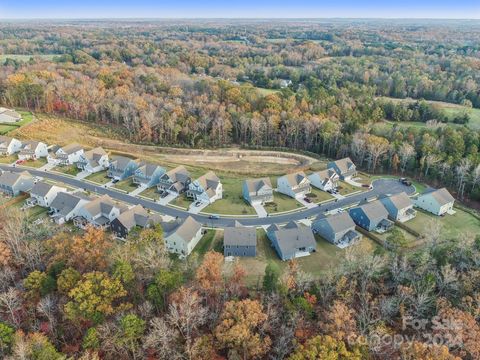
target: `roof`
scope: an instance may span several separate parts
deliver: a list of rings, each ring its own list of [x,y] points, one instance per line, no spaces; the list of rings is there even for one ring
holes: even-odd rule
[[[427,195],[431,195],[440,205],[440,206],[453,202],[455,199],[449,192],[446,188],[443,188],[439,189],[429,189],[420,195],[420,197]]]
[[[53,188],[55,188],[58,190],[56,191],[65,190],[67,189],[63,188],[44,182],[37,182],[32,188],[30,192],[31,195],[36,195],[42,197],[46,196]]]
[[[29,172],[25,171],[20,173],[16,172],[3,172],[0,176],[0,184],[7,186],[13,187],[17,182],[23,178],[28,178],[32,179],[32,177]]]
[[[402,192],[397,194],[386,197],[384,198],[388,198],[397,209],[402,209],[413,206],[413,203],[409,196],[404,192]]]
[[[0,134],[0,145],[4,145],[5,147],[9,145],[10,144],[12,140],[14,140],[13,138],[5,136],[1,136]]]
[[[298,172],[285,175],[280,178],[286,178],[287,181],[292,187],[300,185],[306,178],[308,180],[304,172],[302,171],[300,172]]]
[[[209,171],[196,180],[205,190],[211,188],[216,188],[220,182],[220,180],[213,171]]]
[[[149,177],[153,176],[153,175],[158,168],[163,169],[158,165],[150,163],[142,163],[139,167],[137,171],[141,171],[145,176]]]
[[[225,228],[224,233],[224,245],[233,246],[256,246],[257,240],[256,229],[253,227],[246,227],[235,221],[235,226]]]
[[[59,210],[62,215],[66,215],[72,211],[76,207],[80,201],[85,200],[90,200],[89,198],[78,193],[76,194],[72,194],[65,192],[61,192],[57,194],[57,195],[50,205],[51,208]]]
[[[327,222],[335,234],[351,228],[355,228],[355,224],[353,220],[347,212],[344,212],[326,217],[323,214],[317,217],[315,221]]]
[[[312,173],[315,174],[321,179],[322,179],[324,183],[333,177],[338,177],[338,175],[334,169],[331,168],[329,169],[322,170]]]
[[[337,166],[341,173],[344,173],[349,171],[351,167],[355,167],[355,165],[352,160],[348,157],[334,161],[335,165]]]
[[[381,202],[378,200],[374,200],[376,201],[369,202],[362,205],[356,208],[361,208],[366,215],[367,217],[375,219],[383,217],[386,218],[388,217],[388,212]]]
[[[266,187],[272,189],[272,185],[270,179],[266,177],[264,178],[251,179],[245,180],[245,183],[249,192],[250,193],[257,192],[263,188]]]
[[[90,163],[97,164],[98,164],[99,160],[104,156],[108,154],[107,153],[102,147],[99,147],[95,148],[85,152],[84,155],[85,159],[87,159]]]
[[[189,216],[183,220],[179,219],[176,221],[168,223],[164,223],[163,226],[167,238],[173,234],[175,234],[181,238],[187,243],[189,243],[203,226],[190,216]]]
[[[79,151],[83,149],[83,147],[77,143],[73,143],[68,145],[67,145],[61,148],[63,152],[64,152],[67,154],[71,154]]]
[[[311,228],[301,224],[295,223],[295,227],[294,225],[289,223],[285,228],[274,231],[276,240],[282,254],[290,254],[294,252],[299,248],[306,247],[316,247],[316,241]]]
[[[148,212],[141,205],[137,205],[122,213],[117,219],[125,228],[130,229],[136,226],[146,227],[150,219]]]
[[[118,170],[122,170],[126,169],[129,163],[133,161],[133,162],[137,162],[139,160],[130,158],[123,156],[113,156],[111,162],[110,160],[110,165],[113,165],[114,168]]]
[[[114,202],[114,200],[107,195],[103,195],[93,200],[84,206],[84,209],[90,213],[92,215],[105,214],[109,214],[112,210],[114,208],[121,208],[121,206],[120,206]]]
[[[178,181],[183,182],[190,177],[190,174],[188,170],[183,166],[179,166],[173,169],[172,169],[165,174],[176,183]]]

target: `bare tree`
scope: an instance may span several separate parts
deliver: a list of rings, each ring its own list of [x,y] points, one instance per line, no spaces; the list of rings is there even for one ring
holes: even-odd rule
[[[406,164],[407,166],[409,160],[415,155],[415,148],[411,145],[407,143],[403,143],[400,148],[398,153],[400,158],[401,168],[402,174],[406,169]]]
[[[12,324],[19,325],[21,321],[19,314],[20,310],[21,310],[22,304],[21,296],[18,290],[12,287],[5,292],[0,294],[0,312],[4,313]]]

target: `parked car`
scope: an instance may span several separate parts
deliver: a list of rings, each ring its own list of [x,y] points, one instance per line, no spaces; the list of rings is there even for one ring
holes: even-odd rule
[[[220,216],[218,215],[211,215],[210,214],[209,219],[214,220],[220,219]]]
[[[305,197],[304,200],[305,202],[310,203],[312,202],[311,199],[310,199],[307,197]]]
[[[164,198],[168,196],[168,192],[166,191],[165,191],[161,193],[161,198]]]
[[[119,182],[119,179],[116,179],[112,180],[112,183],[115,184]]]
[[[198,207],[203,203],[201,201],[198,201],[194,203],[195,208],[196,207]]]
[[[401,178],[400,181],[403,185],[410,186],[412,185],[412,182],[406,178]]]
[[[18,160],[14,163],[21,165],[19,164],[24,164],[25,162],[25,160]]]

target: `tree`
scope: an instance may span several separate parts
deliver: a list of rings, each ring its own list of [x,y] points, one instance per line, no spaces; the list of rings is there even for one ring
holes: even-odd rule
[[[450,354],[448,347],[443,345],[427,344],[416,341],[415,342],[403,344],[400,349],[402,360],[460,360],[460,358]]]
[[[117,313],[130,307],[127,303],[117,303],[128,294],[119,280],[110,278],[107,273],[97,272],[83,274],[82,278],[72,290],[67,294],[71,300],[65,304],[65,313],[68,319],[72,321],[83,320],[89,320],[95,323],[99,323],[107,316]]]
[[[373,173],[375,171],[379,158],[383,155],[389,150],[390,146],[388,140],[382,137],[374,135],[368,135],[366,141],[366,148],[368,153],[370,157],[370,167]]]
[[[407,143],[402,143],[398,151],[401,163],[401,169],[402,173],[405,172],[408,162],[415,154],[415,148],[411,145]]]
[[[26,290],[26,295],[30,300],[37,301],[42,297],[54,290],[56,286],[55,279],[45,273],[36,270],[36,271],[31,272],[23,282],[23,284]]]
[[[196,272],[196,279],[201,289],[210,294],[215,295],[222,289],[223,279],[222,275],[224,259],[223,255],[217,252],[210,251],[205,254],[204,259],[202,263],[198,268]]]
[[[131,355],[133,359],[137,359],[138,357],[137,353],[139,345],[139,342],[145,331],[146,327],[145,321],[140,318],[134,314],[128,314],[121,318],[120,323],[120,327],[121,333],[119,339],[120,343],[126,345],[129,350]]]
[[[342,302],[336,300],[325,315],[326,319],[323,325],[323,328],[326,334],[334,338],[334,339],[347,342],[348,341],[355,340],[358,336],[356,328],[357,328],[356,322],[354,316],[355,312]]]
[[[391,230],[389,234],[386,238],[385,242],[388,248],[393,249],[391,250],[397,251],[405,248],[408,244],[408,242],[403,232],[397,228],[395,228]]]
[[[340,340],[337,340],[330,336],[320,336],[322,335],[309,339],[304,345],[300,345],[296,351],[289,357],[289,360],[361,360],[363,357],[359,349],[355,348],[351,351],[348,350],[344,342]]]
[[[9,353],[14,340],[15,329],[7,324],[2,322],[0,322],[0,357],[4,357]]]
[[[266,267],[265,270],[265,274],[263,280],[263,287],[265,291],[270,292],[274,292],[277,288],[279,283],[280,275],[280,269],[277,264],[273,262],[269,262]]]
[[[60,274],[57,280],[57,286],[59,291],[64,294],[67,295],[70,291],[72,289],[76,286],[78,282],[81,278],[81,274],[76,270],[73,268],[69,267],[69,268],[64,269]]]
[[[241,301],[230,301],[225,304],[220,318],[220,322],[215,329],[215,336],[222,347],[234,350],[244,359],[256,358],[266,353],[270,347],[271,343],[269,336],[263,336],[258,332],[259,328],[265,321],[268,317],[263,313],[261,304],[258,301],[246,299]]]

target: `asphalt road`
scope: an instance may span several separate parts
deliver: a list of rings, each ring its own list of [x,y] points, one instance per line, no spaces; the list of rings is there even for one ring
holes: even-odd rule
[[[106,194],[119,201],[134,205],[139,204],[148,209],[170,216],[183,218],[190,215],[199,222],[207,226],[222,228],[232,226],[235,221],[240,221],[243,225],[260,227],[264,225],[279,224],[287,223],[292,220],[296,221],[314,217],[322,213],[340,208],[352,206],[366,199],[372,199],[385,194],[393,194],[404,192],[410,195],[414,193],[415,190],[413,186],[408,187],[402,184],[397,179],[382,179],[374,181],[372,190],[346,197],[343,199],[325,203],[317,207],[309,209],[304,209],[299,211],[286,214],[272,215],[264,218],[242,217],[221,217],[215,220],[209,219],[208,215],[196,214],[191,214],[186,211],[167,206],[161,205],[153,201],[128,195],[122,192],[107,188],[57,173],[46,171],[41,171],[28,168],[0,164],[0,169],[10,171],[19,172],[27,170],[34,176],[41,177],[61,182],[76,188],[80,188],[100,194]]]

